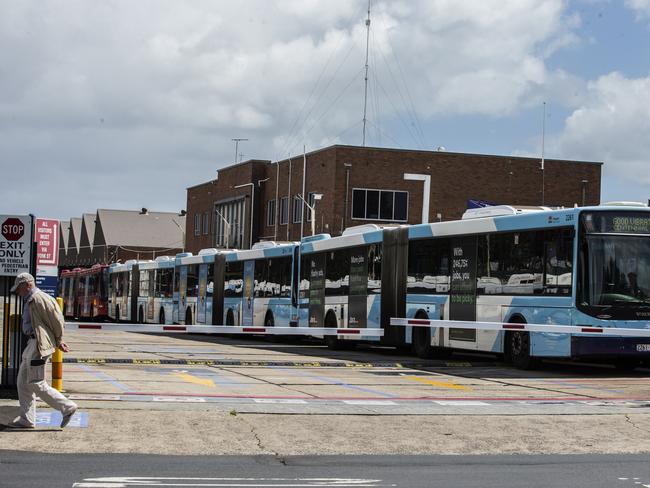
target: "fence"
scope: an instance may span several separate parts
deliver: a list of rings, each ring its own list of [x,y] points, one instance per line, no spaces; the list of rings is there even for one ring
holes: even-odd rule
[[[0,276],[0,335],[1,339],[0,344],[0,388],[15,388],[22,351],[25,345],[24,339],[21,331],[22,311],[22,300],[9,292],[16,278],[7,276]]]

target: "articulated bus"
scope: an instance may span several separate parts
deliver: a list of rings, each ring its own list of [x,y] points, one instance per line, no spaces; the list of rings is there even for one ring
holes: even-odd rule
[[[218,276],[215,283],[223,283],[223,295],[222,299],[223,320],[222,324],[237,326],[263,325],[267,327],[279,326],[286,327],[297,325],[297,320],[293,320],[296,302],[291,298],[296,295],[292,293],[293,285],[297,280],[297,267],[298,260],[294,258],[297,251],[297,243],[280,243],[268,241],[255,244],[251,250],[234,251],[226,254],[223,277]]]
[[[138,323],[171,324],[174,310],[173,297],[173,287],[175,260],[168,256],[161,256],[152,261],[138,262],[139,274],[139,291],[137,299]]]
[[[454,321],[562,325],[605,328],[650,329],[650,209],[640,204],[562,209],[495,207],[467,211],[462,220],[405,226],[361,226],[347,229],[342,236],[317,235],[303,239],[302,243],[258,243],[251,251],[205,251],[198,256],[180,255],[175,258],[173,322],[242,326],[288,326],[354,328],[382,328],[384,336],[363,338],[374,343],[412,349],[419,357],[442,356],[455,349],[501,354],[519,368],[531,367],[538,358],[593,358],[610,360],[623,369],[650,358],[650,340],[637,337],[596,337],[583,334],[456,328]],[[120,320],[128,320],[129,308],[118,297],[129,297],[129,265],[111,266],[112,283],[119,288],[112,303],[120,308]],[[391,317],[439,321],[427,327],[390,326]],[[326,341],[331,348],[344,345],[342,337],[326,336]]]
[[[112,264],[109,268],[109,318],[117,322],[132,322],[137,316],[131,311],[134,307],[132,303],[133,281],[132,270],[137,261],[133,260],[129,260],[124,263],[120,263]],[[135,279],[136,283],[140,280]]]
[[[77,268],[73,270],[64,270],[61,272],[59,285],[60,289],[59,294],[63,299],[64,302],[63,313],[66,318],[75,318],[77,309],[76,306],[78,279],[78,274],[81,268]]]
[[[202,249],[196,257],[190,253],[179,253],[175,260],[175,273],[173,294],[174,306],[174,322],[186,325],[204,325],[213,323],[212,312],[213,302],[212,298],[214,287],[215,259],[220,253],[215,249]]]
[[[606,328],[650,329],[650,209],[640,204],[636,207],[612,205],[596,207],[535,211],[504,206],[467,211],[462,221],[410,226],[408,230],[406,282],[406,317],[411,318],[490,322],[566,325]],[[528,368],[539,358],[548,357],[609,359],[622,368],[633,368],[641,360],[650,358],[650,340],[646,338],[600,337],[576,334],[459,329],[446,327],[406,330],[415,352],[422,356],[445,352],[445,348],[483,351],[502,354],[517,367]]]

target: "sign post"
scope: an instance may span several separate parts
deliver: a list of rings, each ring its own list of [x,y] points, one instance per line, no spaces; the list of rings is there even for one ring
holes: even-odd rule
[[[59,228],[60,224],[58,220],[52,219],[37,218],[35,228],[36,258],[36,274],[35,278],[37,287],[55,298],[57,294],[58,280]]]
[[[0,215],[0,302],[2,306],[0,310],[0,331],[2,335],[1,345],[0,384],[3,388],[10,387],[15,387],[22,353],[23,341],[21,327],[21,317],[22,311],[21,300],[9,291],[17,275],[24,272],[33,273],[32,262],[33,218],[28,216]]]
[[[21,273],[30,271],[31,257],[31,217],[27,216],[0,216],[0,276],[16,276]]]

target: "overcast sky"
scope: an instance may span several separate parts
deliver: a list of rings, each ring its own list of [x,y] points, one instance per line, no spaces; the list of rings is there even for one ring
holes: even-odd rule
[[[123,0],[0,0],[0,152],[1,212],[67,219],[100,208],[179,210],[186,206],[186,188],[213,178],[218,168],[234,163],[234,137],[250,139],[239,146],[240,158],[279,159],[336,143],[361,145],[367,0],[207,0],[203,1]],[[547,105],[545,157],[604,161],[602,200],[647,200],[650,196],[650,0],[603,1],[517,0],[372,0],[367,145],[419,149],[443,147],[449,151],[511,155],[541,155],[542,102]]]

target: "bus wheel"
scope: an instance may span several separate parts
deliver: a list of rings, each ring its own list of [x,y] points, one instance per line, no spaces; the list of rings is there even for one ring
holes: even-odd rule
[[[412,334],[412,348],[415,355],[420,358],[427,359],[433,358],[434,354],[434,349],[431,345],[431,332],[429,328],[419,327],[414,327]]]
[[[226,316],[226,326],[234,326],[234,314],[232,310],[233,309],[228,309]]]
[[[185,319],[185,325],[192,325],[192,313],[190,309],[188,308],[186,312]]]
[[[639,366],[639,361],[635,359],[626,358],[616,359],[613,364],[616,370],[620,372],[631,372]]]
[[[159,318],[159,324],[165,324],[165,313],[163,308],[160,309]]]
[[[508,332],[506,338],[506,349],[507,357],[514,367],[525,370],[535,369],[539,362],[534,358],[530,356],[530,336],[528,332],[514,331],[516,332]]]
[[[325,343],[329,349],[334,350],[339,350],[344,349],[343,341],[336,336],[326,335],[324,338]],[[325,324],[324,324],[326,328],[337,328],[337,323],[336,318],[332,312],[329,312],[325,319]]]

